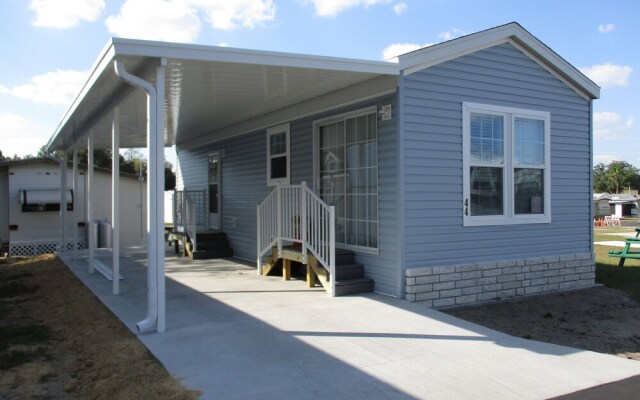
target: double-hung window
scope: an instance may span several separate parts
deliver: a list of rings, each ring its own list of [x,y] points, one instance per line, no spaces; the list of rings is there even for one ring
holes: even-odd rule
[[[288,185],[290,181],[290,126],[288,123],[267,129],[267,186]]]
[[[463,185],[464,191],[463,220],[465,226],[536,223],[547,223],[551,221],[550,192],[550,113],[539,111],[463,102],[463,138],[464,166]]]

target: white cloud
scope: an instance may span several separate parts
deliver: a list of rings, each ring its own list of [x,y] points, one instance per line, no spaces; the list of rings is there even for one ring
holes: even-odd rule
[[[240,27],[251,29],[275,19],[276,7],[272,0],[237,0],[233,1],[221,0],[126,0],[117,15],[107,18],[106,24],[110,32],[117,36],[153,40],[161,40],[177,42],[193,42],[199,35],[202,24],[201,13],[206,20],[213,28],[221,30],[232,30]]]
[[[427,47],[433,44],[420,45],[413,43],[396,43],[390,45],[383,49],[382,54],[382,59],[386,61],[394,62],[398,62],[398,56],[409,52],[417,50],[423,47]]]
[[[118,14],[107,18],[106,25],[110,32],[116,36],[141,39],[180,42],[192,42],[197,38],[201,25],[195,9],[182,1],[148,0],[127,0],[122,6]]]
[[[438,37],[444,41],[447,41],[467,34],[467,32],[457,28],[454,28],[450,30],[449,31],[440,33]]]
[[[88,72],[80,71],[57,70],[57,71],[35,76],[31,78],[30,83],[16,86],[10,88],[0,85],[0,93],[6,93],[22,99],[29,100],[36,103],[42,103],[56,105],[68,105],[75,97],[79,92],[87,77]]]
[[[406,3],[404,1],[399,3],[398,3],[393,6],[393,11],[398,15],[400,15],[407,11],[408,7]]]
[[[236,0],[232,1],[226,0],[187,0],[184,2],[188,3],[204,12],[213,28],[223,30],[231,30],[240,27],[252,29],[267,22],[275,20],[276,7],[272,0]]]
[[[625,158],[618,155],[609,153],[607,154],[594,154],[594,165],[601,163],[605,164],[606,165],[610,164],[613,161],[622,160]]]
[[[3,128],[3,137],[19,138],[19,140],[3,140],[0,145],[0,149],[5,157],[9,157],[15,155],[23,156],[28,155],[36,155],[39,148],[46,144],[51,132],[42,124],[28,119],[19,115],[10,113],[0,114],[0,124]]]
[[[605,63],[588,67],[580,68],[581,71],[597,84],[603,88],[608,88],[618,86],[623,87],[628,85],[630,75],[633,70],[631,66],[617,65],[610,63]]]
[[[598,31],[601,33],[608,33],[612,31],[616,28],[615,24],[609,23],[607,24],[600,24],[598,27]]]
[[[79,24],[81,20],[92,22],[96,20],[104,10],[105,6],[104,0],[32,0],[29,4],[28,9],[36,13],[36,18],[33,22],[33,25],[39,27],[47,27],[61,29],[65,29],[73,27]]]
[[[603,140],[619,140],[630,136],[634,121],[634,117],[629,117],[625,119],[622,115],[614,112],[596,112],[594,115],[594,135],[596,139]]]
[[[316,15],[323,17],[333,17],[344,11],[355,7],[362,6],[366,8],[373,5],[380,4],[386,4],[390,3],[390,0],[308,0],[305,2],[312,2],[315,8]]]

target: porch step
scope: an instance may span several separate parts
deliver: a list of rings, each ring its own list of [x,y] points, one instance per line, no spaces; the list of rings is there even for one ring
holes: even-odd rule
[[[228,257],[233,257],[233,251],[231,248],[227,239],[227,235],[223,232],[217,231],[206,231],[204,232],[198,232],[196,236],[197,251],[192,251],[193,247],[192,243],[187,243],[187,253],[192,260],[208,259]]]
[[[359,264],[337,264],[336,267],[336,281],[342,281],[351,279],[360,278],[364,277],[364,269],[363,265]]]
[[[229,248],[224,249],[199,250],[191,253],[191,260],[212,259],[218,258],[233,257],[233,250]]]
[[[355,256],[354,252],[348,250],[340,249],[336,249],[335,251],[335,255],[336,265],[354,264]]]
[[[371,278],[362,277],[360,278],[348,279],[340,281],[336,280],[335,292],[336,290],[335,296],[342,296],[361,293],[370,292],[374,291],[374,282]]]
[[[341,296],[369,292],[374,291],[374,282],[372,279],[365,277],[363,265],[355,263],[355,253],[351,251],[342,249],[336,249],[336,278],[335,296]]]

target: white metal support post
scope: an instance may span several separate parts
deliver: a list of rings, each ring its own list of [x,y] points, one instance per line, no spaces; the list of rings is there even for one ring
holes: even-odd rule
[[[60,245],[58,250],[61,253],[66,251],[66,232],[67,210],[67,154],[65,150],[64,153],[60,160],[60,215],[59,221],[60,229]]]
[[[167,62],[163,57],[156,69],[156,82],[155,86],[149,82],[127,72],[121,59],[116,59],[114,63],[116,74],[123,80],[133,86],[144,90],[147,94],[147,147],[149,155],[149,160],[147,172],[147,200],[148,204],[147,215],[148,242],[147,257],[148,261],[147,276],[147,315],[144,320],[136,323],[140,332],[148,332],[154,329],[159,333],[165,331],[165,286],[164,263],[164,125],[165,69]]]
[[[162,58],[159,65],[156,70],[156,101],[154,105],[156,108],[156,122],[154,134],[156,140],[152,143],[155,147],[152,158],[150,153],[150,160],[152,165],[155,164],[153,175],[154,183],[153,187],[156,200],[155,209],[155,213],[152,217],[155,221],[155,230],[154,235],[157,265],[157,297],[158,311],[157,332],[164,332],[166,328],[165,317],[165,262],[164,258],[165,254],[164,241],[164,136],[165,114],[164,104],[165,102],[165,68],[167,64],[167,60]]]
[[[112,229],[112,291],[114,295],[118,295],[120,290],[119,284],[120,256],[119,236],[120,230],[120,207],[119,203],[120,195],[120,178],[119,151],[120,119],[119,108],[115,107],[113,111],[112,132],[112,213],[111,217]]]
[[[78,216],[80,214],[78,210],[79,206],[80,205],[75,202],[75,198],[80,198],[78,195],[78,150],[76,146],[73,147],[73,158],[72,181],[72,187],[74,199],[74,215]],[[73,218],[73,258],[76,259],[78,255],[79,232],[78,223],[78,218]]]
[[[89,241],[89,256],[88,260],[89,268],[89,273],[94,273],[95,233],[93,227],[93,201],[92,188],[94,177],[94,145],[93,132],[90,132],[88,136],[87,155],[87,187],[86,191],[87,211],[87,220],[85,223],[85,227]]]

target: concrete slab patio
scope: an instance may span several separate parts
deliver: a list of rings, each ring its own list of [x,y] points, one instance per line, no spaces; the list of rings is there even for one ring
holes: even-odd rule
[[[174,376],[181,378],[186,386],[203,392],[203,399],[301,398],[310,399],[380,399],[395,398],[448,399],[546,399],[640,374],[640,363],[612,356],[512,337],[447,315],[420,305],[376,294],[331,298],[321,289],[307,290],[303,281],[284,282],[278,277],[258,277],[253,266],[234,260],[206,260],[194,262],[167,256],[167,331],[162,334],[139,335],[140,339]],[[111,295],[111,283],[99,274],[88,274],[86,260],[72,260],[70,255],[60,256],[73,272],[135,333],[135,323],[144,318],[146,309],[146,272],[144,254],[129,254],[121,260],[121,273],[127,278],[121,282],[121,296]]]

